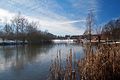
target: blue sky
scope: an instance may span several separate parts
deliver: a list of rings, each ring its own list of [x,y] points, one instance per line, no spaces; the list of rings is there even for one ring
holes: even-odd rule
[[[29,21],[35,21],[39,22],[40,26],[39,29],[44,30],[42,31],[47,30],[52,33],[58,35],[67,35],[65,34],[76,35],[83,34],[86,28],[86,18],[88,13],[90,9],[93,9],[94,11],[95,19],[95,23],[98,25],[102,25],[109,21],[110,20],[120,17],[120,10],[119,6],[120,2],[119,0],[1,0],[0,3],[0,23],[2,24],[7,21],[8,23],[12,17],[13,17],[19,13],[17,12],[21,12],[21,15],[29,19]]]
[[[99,16],[99,20],[98,20],[100,24],[103,24],[113,19],[119,18],[120,16],[120,0],[101,0],[99,7],[100,5],[100,11],[101,9],[100,13],[96,14]]]

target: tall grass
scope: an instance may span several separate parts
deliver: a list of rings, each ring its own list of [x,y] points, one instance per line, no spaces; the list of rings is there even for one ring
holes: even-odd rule
[[[104,44],[100,44],[95,48],[97,49],[93,49],[90,44],[85,46],[85,52],[84,50],[85,56],[83,59],[78,59],[80,60],[76,61],[76,54],[71,52],[73,51],[71,50],[70,49],[70,53],[71,54],[67,55],[65,67],[61,67],[62,63],[61,62],[61,52],[59,52],[59,55],[57,55],[56,59],[53,61],[51,66],[49,80],[119,80],[120,78],[120,45],[116,44],[118,45],[109,44],[111,45]]]

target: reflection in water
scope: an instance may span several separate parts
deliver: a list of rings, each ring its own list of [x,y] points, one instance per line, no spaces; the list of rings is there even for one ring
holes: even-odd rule
[[[36,59],[37,55],[44,54],[48,53],[46,52],[48,51],[54,46],[52,45],[45,45],[37,46],[33,45],[35,46],[31,46],[25,45],[27,46],[1,46],[0,49],[0,56],[1,60],[0,61],[1,63],[0,70],[4,68],[3,67],[9,68],[10,67],[11,67],[18,70],[19,69],[25,68],[24,67],[24,65],[28,63],[31,63]]]
[[[63,62],[64,60],[65,59],[67,54],[69,54],[69,50],[72,49],[73,49],[77,56],[77,58],[79,58],[83,56],[82,52],[83,50],[82,51],[82,46],[74,44],[50,44],[48,45],[43,45],[39,46],[37,45],[27,46],[29,45],[21,46],[0,46],[0,80],[45,80],[47,77],[49,70],[49,66],[51,62],[51,60],[55,58],[57,54],[57,51],[60,50],[61,50],[62,55],[61,55]]]

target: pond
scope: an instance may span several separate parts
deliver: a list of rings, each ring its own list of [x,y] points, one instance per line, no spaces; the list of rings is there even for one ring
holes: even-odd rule
[[[60,50],[61,52],[61,57],[64,62],[67,55],[70,51],[71,48],[73,52],[77,54],[76,55],[77,59],[79,59],[83,57],[84,55],[83,51],[83,47],[79,44],[73,43],[53,43],[55,44],[43,45],[37,45],[27,46],[29,45],[21,46],[0,46],[0,80],[46,80],[49,74],[49,67],[51,63],[51,59],[52,61],[56,56],[58,51]]]

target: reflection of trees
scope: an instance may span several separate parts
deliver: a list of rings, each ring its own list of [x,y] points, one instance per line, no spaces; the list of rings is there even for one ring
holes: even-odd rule
[[[15,47],[8,46],[10,47],[6,46],[7,47],[3,46],[2,49],[1,56],[2,54],[5,60],[5,62],[7,62],[15,55],[10,53],[14,53],[14,51],[10,50]]]
[[[11,63],[10,66],[12,66],[13,69],[15,69],[19,70],[23,68],[24,68],[25,65],[34,61],[35,61],[37,56],[43,54],[44,53],[48,53],[48,51],[54,46],[51,44],[47,45],[33,45],[29,46],[31,45],[22,46],[10,47],[12,48],[5,46],[3,47],[2,51],[3,59],[5,59],[6,63],[5,61],[5,65],[7,63]]]
[[[51,45],[34,45],[30,46],[30,45],[26,47],[26,55],[25,55],[27,60],[30,61],[34,60],[35,58],[36,60],[37,55],[44,54],[42,53],[46,53],[53,47],[52,43]]]

